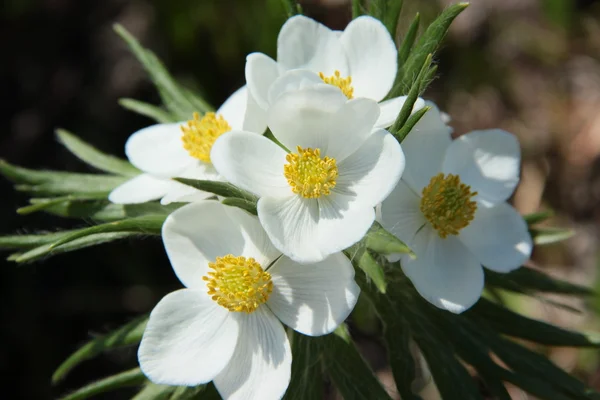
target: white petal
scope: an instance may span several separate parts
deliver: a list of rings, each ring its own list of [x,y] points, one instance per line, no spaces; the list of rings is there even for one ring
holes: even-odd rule
[[[245,68],[245,74],[248,90],[260,108],[267,110],[269,106],[268,99],[268,94],[271,84],[276,80],[280,73],[280,68],[274,60],[267,56],[261,53],[252,53],[247,56]]]
[[[405,158],[398,141],[388,132],[381,129],[373,133],[358,150],[338,164],[339,174],[335,191],[350,196],[355,196],[357,201],[366,206],[374,207],[386,198],[393,189],[400,178],[405,165]]]
[[[424,187],[428,185],[432,177],[441,172],[442,162],[446,151],[451,142],[451,128],[445,125],[436,106],[430,102],[426,102],[427,105],[432,107],[421,119],[415,126],[401,144],[406,157],[406,167],[404,172],[402,178],[415,192],[420,193]]]
[[[145,375],[153,382],[159,384],[193,386],[211,381],[223,370],[231,358],[237,341],[239,329],[237,321],[232,318],[228,310],[216,304],[207,294],[197,290],[183,289],[167,295],[159,302],[152,312],[138,351],[139,364]]]
[[[398,116],[406,100],[407,96],[401,96],[399,97],[393,98],[379,103],[381,112],[379,117],[375,125],[376,128],[386,128],[390,126],[394,123]],[[413,106],[413,113],[421,109],[425,106],[425,102],[419,97]]]
[[[331,192],[331,195],[318,199],[305,199],[296,195],[285,198],[278,198],[262,197],[258,203],[258,216],[274,246],[287,256],[297,262],[302,263],[312,263],[321,261],[331,254],[341,251],[359,241],[368,230],[375,218],[374,208],[362,205],[350,197]]]
[[[172,180],[172,185],[169,189],[166,194],[161,200],[161,204],[165,205],[174,202],[191,202],[200,201],[208,198],[214,196],[214,194],[196,189],[190,186]],[[181,172],[177,177],[201,180],[219,180],[219,177],[212,165],[199,161],[197,161]]]
[[[341,253],[337,253],[330,256],[321,262],[313,264],[301,265],[284,256],[279,259],[269,270],[274,284],[274,289],[269,298],[267,304],[273,313],[285,324],[297,331],[310,336],[317,336],[330,333],[346,319],[356,304],[360,290],[354,280],[354,269],[348,259]]]
[[[125,182],[112,190],[108,197],[111,202],[117,204],[137,204],[159,199],[164,196],[171,187],[173,183],[168,179],[154,177],[149,174],[141,174]]]
[[[527,225],[519,213],[507,203],[502,203],[490,208],[479,207],[473,221],[466,227],[461,230],[459,237],[465,245],[478,259],[485,267],[498,272],[509,272],[520,267],[530,257],[532,249],[532,239],[529,233]]]
[[[310,88],[314,87],[316,85],[326,85],[319,75],[309,70],[299,69],[291,70],[284,73],[271,85],[268,96],[269,104],[274,104],[281,95],[287,92]]]
[[[245,115],[248,95],[248,91],[246,86],[242,86],[227,99],[216,112],[217,115],[222,115],[225,120],[226,120],[233,130],[238,130],[243,129]]]
[[[499,129],[492,130],[474,131],[461,136],[452,142],[446,153],[442,169],[446,173],[458,174],[463,182],[469,185],[478,192],[477,201],[486,206],[491,206],[505,201],[513,192],[519,181],[520,155],[520,149],[518,141],[514,135]]]
[[[256,99],[252,95],[248,89],[247,92],[247,106],[243,125],[242,130],[250,132],[255,132],[260,134],[264,133],[267,127],[267,112],[262,108],[258,105]]]
[[[162,228],[163,241],[168,255],[174,270],[179,279],[185,286],[206,289],[202,276],[206,275],[208,271],[208,263],[213,262],[216,258],[230,254],[237,256],[253,257],[261,266],[266,266],[281,254],[270,243],[257,218],[236,207],[226,206],[216,201],[207,200],[201,202],[191,203],[178,209],[168,216]]]
[[[223,371],[214,379],[214,383],[221,396],[228,400],[277,400],[283,397],[290,380],[292,356],[290,346],[283,326],[271,312],[265,307],[261,307],[249,315],[238,313],[241,334],[233,356]]]
[[[218,138],[211,149],[211,160],[218,173],[223,176],[226,180],[239,187],[261,196],[288,196],[292,193],[289,185],[284,175],[284,166],[287,162],[286,157],[287,153],[272,141],[262,136],[252,133],[240,131],[233,131]]]
[[[182,123],[173,123],[171,124],[158,124],[140,130],[130,136],[126,144],[125,149],[126,154],[130,162],[135,166],[143,171],[156,176],[168,178],[176,176],[181,171],[191,163],[195,161],[184,148],[181,138],[182,134],[181,127]]]
[[[330,85],[323,85],[282,94],[272,106],[268,114],[268,124],[276,138],[291,151],[295,151],[297,146],[305,148],[319,148],[322,155],[332,157],[340,161],[355,151],[370,136],[373,127],[379,115],[379,107],[374,101],[362,98],[349,101],[339,90]]]
[[[420,229],[428,222],[420,210],[420,197],[407,185],[401,179],[388,197],[383,202],[381,208],[381,223],[383,227],[408,245],[413,241],[416,233]]]
[[[353,19],[341,35],[340,40],[345,50],[348,61],[355,97],[366,97],[379,101],[385,97],[392,87],[396,76],[397,68],[397,50],[393,39],[386,28],[379,20],[366,16]]]
[[[484,280],[483,269],[478,261],[464,246],[456,236],[450,236],[445,239],[440,238],[435,230],[427,226],[416,235],[415,239],[410,245],[416,255],[416,259],[412,259],[408,256],[403,256],[401,261],[402,269],[412,282],[417,290],[424,298],[437,307],[456,313],[464,312],[478,301],[483,289]]]
[[[342,45],[336,34],[325,26],[309,18],[302,16],[295,16],[286,21],[279,34],[277,44],[277,60],[285,70],[301,68],[323,73],[327,76],[332,75],[337,69],[344,76],[348,76],[348,68],[345,53]]]

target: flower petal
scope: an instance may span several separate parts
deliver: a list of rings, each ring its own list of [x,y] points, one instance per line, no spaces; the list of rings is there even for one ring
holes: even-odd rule
[[[404,169],[405,161],[404,155],[398,141],[387,131],[382,129],[373,132],[358,150],[338,164],[339,174],[334,192],[341,193],[351,196],[355,196],[357,201],[366,206],[374,207],[386,198],[394,188],[399,180]]]
[[[386,128],[390,126],[394,123],[398,116],[406,100],[407,96],[400,96],[379,103],[381,112],[379,117],[375,125],[376,128]],[[421,109],[425,106],[425,102],[419,97],[413,106],[413,113]]]
[[[393,39],[384,25],[377,19],[367,16],[363,16],[352,20],[341,35],[340,40],[344,48],[348,61],[355,97],[365,97],[379,101],[385,97],[392,87],[397,73],[397,49]]]
[[[181,127],[182,123],[173,123],[169,124],[158,124],[140,130],[131,135],[125,145],[125,151],[128,158],[131,163],[138,168],[143,171],[159,177],[171,178],[184,169],[191,163],[195,161],[184,148],[181,139],[182,134]]]
[[[269,104],[274,104],[281,95],[287,92],[310,88],[314,87],[316,85],[326,85],[318,74],[309,70],[299,69],[291,70],[284,73],[278,78],[275,81],[270,87],[268,96]]]
[[[246,86],[243,86],[235,91],[219,108],[216,113],[218,115],[222,115],[225,120],[226,120],[233,130],[238,130],[243,129],[244,121],[246,110],[248,94],[248,90]]]
[[[218,138],[211,149],[211,160],[218,173],[223,176],[226,180],[239,187],[261,196],[289,196],[292,192],[290,187],[284,175],[284,167],[287,153],[272,141],[254,133],[239,131],[233,131]]]
[[[261,108],[258,104],[256,100],[248,89],[247,94],[247,105],[242,130],[250,132],[255,132],[263,135],[267,127],[267,111]]]
[[[335,158],[338,162],[354,152],[370,135],[374,125],[379,115],[379,107],[374,101],[362,98],[349,101],[339,90],[330,85],[322,85],[282,94],[272,106],[268,114],[268,124],[276,138],[290,150],[295,152],[296,146],[307,148],[319,148],[322,155]]]
[[[533,244],[527,225],[522,217],[513,207],[506,203],[501,203],[496,206],[489,208],[479,207],[472,222],[466,227],[461,230],[459,237],[465,245],[478,259],[485,267],[498,272],[509,272],[520,267],[531,255]]]
[[[277,43],[277,60],[285,70],[296,69],[309,69],[317,73],[321,72],[328,76],[333,75],[337,69],[344,76],[348,76],[348,68],[344,49],[336,34],[328,28],[312,19],[302,16],[295,16],[287,20],[280,30]]]
[[[477,201],[485,206],[492,206],[505,201],[513,192],[519,181],[520,155],[520,149],[518,141],[514,135],[502,130],[495,129],[493,130],[473,131],[454,140],[448,149],[444,158],[443,169],[445,173],[459,174],[461,180],[478,192]]]
[[[388,197],[383,202],[381,208],[381,222],[383,227],[408,245],[413,241],[416,233],[428,222],[420,210],[420,198],[407,184],[400,180],[397,185]]]
[[[272,245],[257,218],[238,208],[226,206],[216,201],[207,200],[182,206],[167,217],[162,229],[163,242],[175,273],[183,284],[188,287],[207,289],[202,278],[208,271],[208,263],[214,261],[218,257],[230,254],[237,256],[253,257],[261,265],[266,266],[281,254]]]
[[[420,230],[410,245],[416,255],[416,259],[412,259],[407,255],[403,256],[401,261],[402,269],[412,282],[417,290],[424,298],[437,307],[456,313],[462,313],[476,303],[480,297],[483,289],[484,279],[483,269],[478,261],[464,246],[457,237],[452,236],[445,239],[440,238],[435,230],[427,226]]]
[[[193,202],[203,200],[213,196],[214,194],[196,189],[190,186],[172,180],[173,185],[161,200],[161,204],[165,205],[174,202]],[[201,180],[219,180],[219,176],[213,166],[203,162],[197,161],[180,173],[177,177]]]
[[[280,74],[280,68],[276,61],[261,53],[252,53],[247,56],[245,68],[245,74],[247,85],[249,92],[260,108],[267,110],[269,106],[268,99],[268,94],[270,86],[277,78]]]
[[[282,398],[290,382],[292,355],[288,339],[282,325],[272,313],[265,307],[261,307],[253,313],[249,314],[238,313],[237,317],[240,322],[240,329],[241,333],[234,354],[229,363],[221,373],[213,380],[218,391],[224,399],[233,400],[245,400],[262,399],[266,400]]]
[[[239,327],[237,322],[230,315],[228,310],[216,304],[207,294],[197,290],[183,289],[167,295],[159,302],[152,312],[138,351],[139,364],[145,375],[153,382],[159,384],[193,386],[211,381],[222,371],[232,357],[238,338]]]
[[[354,280],[354,269],[348,259],[341,253],[335,253],[319,263],[305,265],[301,265],[286,257],[281,257],[269,270],[274,285],[274,289],[269,298],[267,305],[282,322],[297,331],[310,336],[317,336],[329,333],[336,329],[348,316],[356,304],[360,290]]]
[[[415,192],[420,193],[424,187],[428,185],[432,177],[436,175],[441,171],[443,159],[447,149],[451,142],[450,136],[452,129],[443,123],[439,110],[432,102],[426,102],[427,105],[432,107],[421,119],[415,126],[401,144],[406,157],[406,167],[404,172],[402,178]]]
[[[168,179],[154,177],[149,174],[143,173],[125,182],[112,190],[108,197],[109,201],[116,204],[137,204],[160,199],[172,188],[174,183]]]

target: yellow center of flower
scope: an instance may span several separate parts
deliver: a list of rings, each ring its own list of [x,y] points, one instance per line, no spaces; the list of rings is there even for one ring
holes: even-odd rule
[[[338,170],[335,159],[327,157],[321,158],[320,149],[302,148],[298,145],[296,153],[291,153],[286,156],[288,163],[284,167],[284,175],[287,179],[294,193],[298,194],[305,198],[318,198],[330,194],[330,190],[336,186],[336,180],[338,176]]]
[[[208,112],[201,119],[198,113],[194,113],[192,120],[187,121],[187,125],[182,125],[181,128],[183,134],[181,138],[183,143],[184,148],[188,151],[190,155],[206,163],[210,163],[210,152],[213,145],[217,138],[223,134],[231,130],[231,126],[228,123],[221,115],[217,116],[212,112]]]
[[[470,199],[478,193],[472,192],[470,187],[461,182],[459,176],[450,174],[446,175],[440,173],[432,178],[428,186],[423,189],[420,205],[420,210],[433,227],[437,230],[440,237],[445,238],[449,235],[456,235],[473,220],[477,207],[476,202]]]
[[[344,78],[341,77],[340,73],[337,69],[332,76],[326,77],[321,71],[319,74],[320,78],[326,83],[340,88],[343,93],[348,99],[352,99],[353,95],[354,89],[352,85],[352,80],[351,76]]]
[[[212,271],[202,278],[206,283],[209,290],[208,293],[215,302],[233,312],[242,312],[251,313],[255,311],[259,306],[267,301],[273,289],[273,284],[270,274],[262,269],[261,265],[252,258],[247,258],[242,256],[236,257],[230,254],[223,257],[217,257],[215,262],[207,264]]]

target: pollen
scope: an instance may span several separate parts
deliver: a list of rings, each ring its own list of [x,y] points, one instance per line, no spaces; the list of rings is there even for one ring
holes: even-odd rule
[[[270,273],[264,271],[261,266],[254,258],[237,257],[230,254],[223,257],[217,257],[214,263],[209,263],[210,272],[202,278],[208,287],[208,293],[215,302],[233,312],[240,312],[251,313],[267,301],[273,289],[273,284]]]
[[[478,193],[471,191],[471,187],[461,182],[459,176],[450,174],[446,175],[440,173],[432,178],[428,186],[423,189],[420,205],[420,209],[423,214],[437,232],[441,238],[445,238],[449,235],[457,235],[461,229],[465,228],[473,220],[477,207],[476,202],[470,199]]]
[[[291,153],[286,156],[287,163],[284,167],[284,174],[293,192],[300,195],[305,198],[317,198],[329,195],[332,188],[336,187],[336,180],[338,176],[338,170],[335,159],[327,157],[322,158],[318,148],[314,149],[308,148],[304,149],[298,146],[297,153]]]
[[[198,113],[193,113],[193,119],[188,121],[186,125],[182,125],[181,129],[183,133],[181,139],[183,143],[183,147],[188,151],[191,156],[207,163],[211,163],[210,154],[213,145],[219,136],[231,130],[231,127],[225,119],[221,115],[217,116],[214,112],[208,112],[201,119]]]
[[[344,78],[341,77],[340,71],[336,70],[334,73],[334,75],[326,77],[321,71],[319,74],[320,78],[327,84],[329,84],[338,87],[349,100],[353,98],[354,89],[352,85],[352,80],[351,76]]]

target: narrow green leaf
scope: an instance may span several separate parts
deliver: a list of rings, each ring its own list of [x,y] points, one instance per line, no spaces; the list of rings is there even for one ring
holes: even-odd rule
[[[553,278],[542,272],[526,267],[522,267],[507,274],[502,274],[486,269],[485,268],[486,283],[496,287],[520,293],[528,293],[532,291],[548,293],[565,294],[581,296],[591,296],[596,293],[590,288]]]
[[[532,341],[540,344],[552,346],[587,347],[600,347],[600,342],[580,333],[569,331],[541,321],[534,320],[514,312],[504,307],[495,304],[486,299],[481,298],[477,304],[470,310],[468,311],[469,315],[475,318],[500,333],[510,336]]]
[[[530,232],[534,241],[535,245],[545,245],[557,243],[569,239],[576,233],[570,229],[547,227],[541,228],[530,228]]]
[[[128,110],[149,118],[159,123],[169,123],[178,122],[177,118],[173,116],[167,111],[157,106],[137,100],[128,98],[121,98],[118,102],[122,107]]]
[[[194,112],[205,113],[214,109],[204,100],[187,89],[183,88],[169,73],[165,67],[155,54],[149,50],[143,48],[139,42],[121,25],[115,23],[114,28],[115,32],[126,42],[133,53],[149,74],[151,79],[157,88],[164,104],[174,117],[180,120],[190,119]]]
[[[403,39],[398,52],[398,68],[404,65],[407,60],[416,39],[420,23],[420,15],[421,14],[417,13],[414,18],[410,25],[406,34]]]
[[[384,0],[388,2],[386,8],[382,21],[390,33],[393,39],[396,37],[397,27],[399,19],[403,4],[403,0]]]
[[[400,143],[405,139],[415,126],[431,108],[430,106],[425,106],[425,107],[417,111],[410,116],[406,122],[398,132],[394,135]]]
[[[161,385],[156,384],[149,382],[130,400],[170,400],[171,395],[173,394],[178,387],[177,386]]]
[[[62,231],[64,232],[45,233],[26,235],[16,235],[0,236],[0,249],[28,249],[53,242],[69,234],[72,231]]]
[[[385,274],[383,268],[364,246],[358,244],[346,250],[346,254],[355,266],[361,269],[374,284],[381,293],[386,293],[386,283]]]
[[[315,339],[319,341],[321,345],[325,369],[338,390],[344,399],[365,399],[392,400],[375,376],[373,372],[358,351],[352,341],[348,342],[335,334],[331,334],[326,336]]]
[[[368,4],[369,4],[368,11],[371,16],[383,22],[384,18],[387,13],[387,6],[388,0],[370,0]]]
[[[352,0],[352,18],[354,19],[362,15],[363,15],[363,11],[362,7],[361,0]]]
[[[412,83],[406,100],[400,112],[390,130],[393,134],[397,134],[407,121],[413,110],[415,102],[416,102],[421,92],[422,84],[430,67],[432,59],[432,54],[429,54],[425,59],[416,78]]]
[[[374,222],[365,237],[366,241],[366,247],[371,250],[377,253],[386,255],[398,253],[409,254],[414,257],[415,255],[409,247],[394,235],[384,229],[378,222]]]
[[[64,203],[79,202],[96,202],[101,199],[105,199],[107,195],[103,194],[97,194],[95,195],[84,195],[74,196],[70,195],[52,198],[44,198],[40,199],[36,198],[30,200],[34,200],[33,204],[17,209],[17,214],[25,215],[45,210],[56,206]]]
[[[299,4],[294,0],[281,0],[283,6],[288,17],[289,18],[290,18],[296,15],[301,14],[301,9]]]
[[[194,387],[183,387],[181,386],[176,388],[169,398],[169,400],[185,400],[204,399],[205,397],[204,395],[207,389],[207,385],[201,385]]]
[[[7,260],[19,263],[28,263],[47,256],[51,256],[101,244],[118,240],[129,237],[140,236],[141,232],[116,232],[114,233],[102,233],[94,234],[71,241],[68,243],[55,247],[52,243],[39,246],[32,249],[26,252],[11,255]]]
[[[230,198],[226,198],[221,202],[226,205],[233,206],[243,209],[253,214],[253,215],[257,215],[256,203],[245,199],[238,198],[232,197],[228,197]]]
[[[135,368],[116,375],[110,376],[92,383],[62,398],[61,400],[81,400],[89,398],[95,395],[103,393],[124,387],[141,385],[146,379],[144,375],[139,368]]]
[[[430,54],[434,54],[438,49],[446,34],[450,25],[457,16],[468,7],[468,3],[459,3],[450,6],[444,10],[436,20],[430,25],[419,39],[403,65],[399,66],[398,72],[396,78],[393,88],[388,95],[388,98],[396,97],[408,93],[414,79],[422,68],[425,60]]]
[[[219,196],[244,199],[250,202],[256,203],[258,201],[258,197],[229,183],[217,181],[205,180],[198,180],[183,178],[175,178],[174,180],[200,190],[215,194]]]
[[[554,212],[551,210],[546,210],[544,211],[537,212],[535,213],[531,213],[523,216],[524,220],[526,221],[528,225],[533,225],[544,221],[554,216]]]
[[[291,336],[293,361],[290,383],[283,400],[303,400],[308,399],[315,400],[323,398],[323,379],[320,358],[320,348],[317,341],[310,337],[306,336],[294,331]]]
[[[148,320],[148,316],[144,316],[135,319],[123,326],[103,336],[91,340],[70,356],[57,368],[52,377],[52,382],[55,384],[64,379],[71,370],[83,362],[97,356],[105,351],[116,348],[139,343],[140,342]]]
[[[128,162],[113,156],[102,153],[73,134],[63,129],[57,129],[56,133],[59,140],[68,150],[81,160],[91,166],[99,170],[123,176],[132,177],[139,175],[142,172]]]

